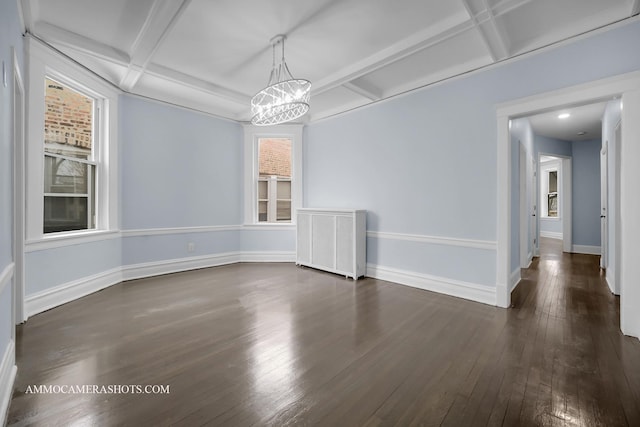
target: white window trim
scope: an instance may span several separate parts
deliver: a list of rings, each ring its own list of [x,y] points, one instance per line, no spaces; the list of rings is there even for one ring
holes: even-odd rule
[[[539,176],[540,184],[540,208],[539,210],[541,219],[560,221],[562,217],[562,200],[563,195],[561,194],[562,184],[561,159],[553,160],[540,163],[540,172]],[[550,171],[556,171],[558,179],[557,184],[558,192],[558,213],[556,217],[552,217],[548,216],[547,191],[542,184],[545,183],[548,190],[548,178],[544,179]]]
[[[258,226],[270,229],[274,227],[284,227],[291,228],[295,226],[295,211],[302,206],[302,138],[303,124],[280,125],[268,127],[262,127],[248,124],[244,126],[244,196],[243,201],[244,225]],[[292,184],[291,193],[292,218],[291,223],[277,223],[258,222],[257,205],[257,187],[256,183],[258,178],[258,141],[262,138],[290,138],[292,142]]]
[[[120,91],[103,80],[62,55],[56,52],[35,38],[27,37],[25,45],[27,57],[28,81],[27,101],[26,170],[26,209],[25,213],[26,239],[31,244],[42,241],[58,242],[60,246],[75,244],[84,240],[86,236],[119,230],[118,182],[118,130],[118,98]],[[99,178],[96,188],[96,211],[97,219],[95,228],[84,230],[43,234],[44,210],[44,104],[44,85],[45,77],[50,77],[90,95],[102,100],[100,121],[106,125],[99,128],[100,132],[97,157],[99,161],[97,172]]]

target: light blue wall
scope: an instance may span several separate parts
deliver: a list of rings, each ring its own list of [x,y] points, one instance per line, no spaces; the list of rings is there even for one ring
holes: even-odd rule
[[[600,196],[600,159],[601,139],[595,139],[588,141],[572,142],[573,163],[572,168],[572,190],[573,194],[572,203],[573,210],[572,223],[573,245],[600,246],[601,241],[600,208],[601,203]]]
[[[29,252],[25,253],[25,295],[29,296],[56,286],[66,284],[72,281],[85,278],[114,269],[119,267],[121,262],[120,238],[112,238],[103,240],[75,245],[71,245],[50,249]]]
[[[534,149],[537,162],[539,154],[547,154],[571,157],[572,153],[572,144],[571,142],[539,135],[534,133]]]
[[[164,104],[123,94],[120,98],[121,187],[122,229],[134,229],[220,225],[233,225],[241,223],[242,183],[242,130],[239,124]]]
[[[121,182],[122,230],[140,229],[238,225],[242,223],[242,156],[243,134],[239,124],[133,96],[123,95],[120,99]],[[122,243],[123,265],[240,251],[240,231],[235,231],[153,235],[141,237],[124,237]],[[187,243],[195,243],[194,252],[187,252]]]
[[[166,260],[173,260],[186,257],[196,257],[240,251],[240,240],[239,231],[235,230],[220,231],[158,235],[123,237],[123,265],[132,265],[156,262]],[[188,246],[192,242],[194,246],[194,252],[188,252]]]
[[[562,219],[550,218],[540,218],[540,231],[544,232],[563,233],[563,226]]]
[[[254,252],[274,251],[279,252],[295,252],[296,248],[296,234],[295,229],[287,230],[259,230],[255,229],[253,230],[249,228],[241,230],[241,247],[243,251]]]
[[[498,103],[640,69],[637,41],[640,37],[640,23],[636,22],[607,32],[595,35],[461,78],[455,79],[309,125],[305,132],[304,175],[305,205],[311,207],[333,206],[362,208],[370,211],[367,220],[369,230],[496,241],[496,120],[495,107]],[[416,248],[408,242],[395,242],[392,249],[387,241],[378,241],[378,251],[393,251],[397,258],[406,260],[403,268],[413,271],[435,271],[442,266],[433,258],[429,248]],[[495,261],[495,251],[485,257],[468,250],[457,259],[444,260],[453,279],[462,278],[464,269],[479,270]],[[495,272],[491,272],[489,283],[495,283]]]
[[[13,59],[12,46],[15,50],[18,58],[18,64],[24,79],[23,43],[16,1],[0,1],[0,61],[6,70],[7,88],[2,82],[2,76],[0,76],[0,273],[13,262],[13,247],[12,243],[13,229],[13,145],[12,131],[13,119],[12,95],[13,91]],[[0,289],[0,361],[3,356],[11,338],[12,324],[12,296],[13,280]]]
[[[11,339],[13,326],[12,323],[11,313],[12,299],[12,291],[10,283],[9,285],[5,286],[4,290],[0,291],[0,306],[2,310],[0,317],[0,362],[4,356],[7,345]]]

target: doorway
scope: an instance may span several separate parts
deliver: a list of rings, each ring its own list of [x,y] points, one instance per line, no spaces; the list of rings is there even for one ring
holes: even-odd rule
[[[498,306],[507,307],[512,303],[509,283],[511,261],[512,235],[510,219],[512,214],[512,147],[509,129],[510,120],[534,114],[556,110],[561,107],[569,107],[602,101],[622,100],[624,107],[621,116],[621,141],[640,141],[640,123],[633,120],[634,114],[640,114],[640,72],[627,74],[534,96],[503,104],[497,107],[498,144],[497,174],[498,178],[497,222],[498,226],[497,241],[497,273],[496,300]],[[640,144],[620,142],[620,155],[620,198],[616,202],[620,212],[620,281],[621,329],[626,335],[640,336],[640,314],[634,302],[640,299],[640,286],[634,278],[640,276],[640,265],[632,260],[635,242],[640,238],[640,225],[630,219],[640,217],[640,204],[631,183],[640,181],[640,168],[634,165],[640,164]]]

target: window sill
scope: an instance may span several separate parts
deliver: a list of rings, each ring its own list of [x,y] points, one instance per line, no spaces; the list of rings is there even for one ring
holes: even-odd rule
[[[542,220],[555,221],[560,221],[561,219],[561,217],[554,217],[542,216],[540,217]]]
[[[116,230],[90,230],[92,231],[68,232],[57,233],[43,236],[41,239],[36,240],[32,240],[25,242],[25,252],[31,252],[67,246],[106,240],[121,237],[120,231]]]

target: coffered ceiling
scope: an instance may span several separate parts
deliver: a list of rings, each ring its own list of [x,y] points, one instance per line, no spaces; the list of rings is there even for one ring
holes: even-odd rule
[[[269,40],[277,34],[286,34],[286,60],[293,75],[312,81],[311,109],[305,120],[314,120],[357,107],[500,61],[633,16],[640,11],[640,0],[242,0],[20,0],[27,31],[66,54],[127,92],[150,97],[240,121],[249,121],[249,98],[268,83],[272,55]]]

